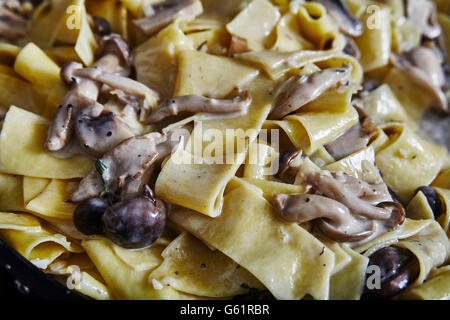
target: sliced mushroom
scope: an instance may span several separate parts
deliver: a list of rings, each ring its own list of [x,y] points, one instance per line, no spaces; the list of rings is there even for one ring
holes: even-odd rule
[[[213,99],[195,95],[191,95],[183,96],[168,100],[164,102],[156,109],[151,112],[147,118],[146,123],[150,124],[158,122],[168,117],[177,115],[182,112],[199,113],[230,114],[242,115],[247,113],[249,107],[252,101],[252,99],[248,91],[244,91],[242,94],[232,99]]]
[[[341,172],[336,173],[331,173],[332,177],[340,183],[345,185],[348,191],[355,195],[359,198],[373,205],[375,205],[381,202],[392,201],[392,198],[390,194],[389,189],[384,182],[370,184],[365,181],[356,178]]]
[[[307,174],[306,181],[317,191],[325,196],[338,201],[347,206],[353,214],[376,220],[386,220],[390,218],[391,212],[388,210],[374,206],[370,203],[360,198],[350,190],[348,186],[330,175],[327,175],[317,172]]]
[[[279,194],[272,198],[272,204],[281,219],[288,222],[303,223],[318,219],[318,225],[320,230],[327,236],[334,240],[341,242],[350,242],[359,241],[368,237],[374,233],[375,229],[373,222],[354,217],[346,206],[335,200],[323,196],[308,194],[293,194],[289,195],[283,194]]]
[[[96,102],[102,83],[88,79],[78,78],[72,73],[82,65],[80,64],[71,62],[64,65],[61,69],[61,78],[66,84],[70,84],[71,88],[65,97],[61,105],[56,114],[49,131],[45,146],[50,152],[57,152],[61,151],[69,145],[70,141],[74,135],[75,125],[75,120],[80,109],[86,110],[89,109],[89,115],[93,117],[99,116],[103,110],[103,106]],[[114,71],[128,69],[129,49],[125,41],[119,35],[111,35],[103,39],[98,51],[99,59],[94,63],[94,67],[103,70]]]
[[[86,152],[96,157],[100,157],[101,156],[122,141],[133,136],[133,132],[129,126],[116,114],[112,112],[103,112],[100,116],[93,118],[86,114],[80,112],[76,119],[75,129],[77,138],[82,148],[84,148]]]
[[[142,136],[132,137],[122,142],[111,150],[104,154],[102,158],[97,161],[97,168],[91,171],[86,177],[82,179],[77,190],[71,196],[70,201],[75,202],[79,202],[97,196],[103,191],[115,193],[120,193],[122,199],[132,198],[137,194],[141,193],[144,185],[150,177],[156,165],[160,163],[172,150],[176,143],[159,133],[153,132]]]
[[[81,151],[95,157],[99,157],[116,144],[137,133],[115,114],[105,111],[103,105],[97,102],[101,87],[105,84],[117,91],[138,97],[147,97],[151,96],[158,99],[159,95],[154,91],[140,83],[127,77],[131,69],[131,56],[130,49],[126,41],[116,33],[103,37],[96,54],[97,59],[91,68],[85,68],[79,63],[71,62],[64,65],[61,70],[61,79],[71,87],[57,112],[48,134],[46,148],[56,156],[69,157]],[[73,138],[78,140],[78,148],[73,148]]]
[[[14,40],[22,37],[26,35],[27,24],[28,20],[24,17],[16,13],[10,9],[3,5],[4,6],[0,6],[0,36],[9,40]]]
[[[317,224],[320,231],[332,240],[339,242],[356,242],[361,241],[368,238],[372,236],[375,232],[376,227],[373,221],[369,222],[369,227],[365,230],[353,233],[349,233],[345,231],[342,231],[325,220],[320,219]]]
[[[361,56],[361,52],[353,38],[346,36],[346,44],[343,50],[343,52],[354,57],[359,60],[360,60]]]
[[[335,160],[339,160],[353,153],[362,149],[367,146],[370,140],[377,131],[377,126],[370,117],[366,117],[361,121],[357,124],[350,128],[337,138],[324,146],[328,152]]]
[[[122,91],[127,94],[134,95],[140,97],[150,97],[158,101],[160,97],[159,93],[153,90],[141,83],[132,79],[109,72],[104,71],[94,67],[95,68],[84,68],[73,70],[73,76],[82,78],[89,79],[102,83],[111,87]]]
[[[351,76],[352,66],[345,64],[340,68],[330,68],[315,73],[310,76],[296,76],[289,79],[280,87],[279,93],[275,98],[274,108],[269,116],[269,119],[277,120],[297,110],[308,103],[314,100],[328,90],[343,83],[351,82]]]
[[[232,57],[236,54],[247,52],[251,51],[251,50],[248,45],[248,41],[244,38],[235,35],[231,35],[230,42],[227,54]]]
[[[171,0],[165,2],[147,7],[147,17],[139,19],[133,21],[137,28],[139,28],[146,36],[151,36],[159,31],[180,17],[185,16],[191,16],[195,17],[203,13],[203,7],[200,0]]]
[[[355,37],[362,35],[364,28],[363,23],[351,15],[347,8],[345,4],[342,0],[314,0],[315,2],[319,2],[325,7],[332,18],[337,24],[342,32],[348,35]]]
[[[279,169],[276,177],[282,181],[288,183],[293,183],[302,163],[302,151],[297,149],[289,150],[285,152],[280,156],[279,163]]]
[[[429,39],[433,39],[439,37],[442,32],[441,28],[438,21],[438,15],[436,5],[433,1],[425,0],[406,0],[406,15],[409,20],[420,29],[421,33]]]
[[[445,85],[445,75],[442,66],[442,62],[432,49],[424,47],[418,47],[400,56],[393,54],[391,60],[394,65],[401,70],[415,83],[427,92],[434,99],[436,104],[439,109],[445,112],[449,112],[448,102],[445,94],[442,89]]]

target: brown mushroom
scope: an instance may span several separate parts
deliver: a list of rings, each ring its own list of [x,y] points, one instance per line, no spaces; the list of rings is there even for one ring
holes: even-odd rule
[[[331,239],[341,242],[353,242],[362,240],[371,236],[375,231],[375,224],[371,221],[354,217],[346,206],[335,200],[323,196],[310,194],[293,194],[289,195],[283,194],[278,194],[272,198],[272,204],[281,219],[288,222],[303,223],[318,219],[317,224],[322,233]]]
[[[343,52],[354,57],[359,60],[360,60],[361,56],[361,52],[353,38],[346,36],[346,44],[343,50]]]
[[[115,113],[106,111],[97,117],[93,118],[87,114],[85,114],[81,111],[76,117],[75,126],[76,137],[80,143],[80,146],[88,153],[98,158],[122,141],[134,135],[132,129]]]
[[[289,183],[293,183],[302,163],[302,151],[297,149],[292,149],[294,150],[289,150],[281,154],[279,161],[279,169],[276,175],[277,178],[284,182]]]
[[[377,131],[377,126],[370,117],[366,117],[357,124],[353,126],[338,137],[334,140],[324,146],[328,152],[335,160],[339,160],[357,151],[362,149],[367,146],[370,140]]]
[[[232,114],[241,115],[246,114],[251,103],[252,99],[248,91],[244,91],[242,94],[232,99],[213,99],[195,95],[191,95],[183,96],[167,100],[161,104],[158,108],[152,111],[147,118],[146,123],[150,124],[158,122],[168,117],[177,115],[182,112],[199,113],[208,113],[228,115],[234,115]]]
[[[86,177],[82,179],[77,190],[71,196],[70,201],[75,202],[79,202],[97,196],[103,191],[115,193],[120,193],[122,199],[128,199],[133,197],[141,192],[144,184],[147,183],[156,165],[162,162],[165,157],[170,154],[177,141],[173,141],[166,136],[156,132],[152,132],[142,136],[132,137],[122,142],[111,150],[105,153],[102,158],[98,159],[96,167]]]
[[[289,79],[279,87],[279,93],[275,98],[274,108],[269,116],[269,119],[276,120],[280,119],[289,114],[297,110],[308,103],[314,100],[328,90],[343,83],[351,82],[351,77],[352,65],[345,64],[339,68],[330,68],[315,73],[310,76],[296,76]]]
[[[448,100],[442,88],[445,86],[445,75],[442,66],[442,62],[440,58],[432,49],[424,47],[418,47],[400,56],[394,54],[391,56],[391,60],[394,65],[405,73],[405,75],[429,94],[434,100],[437,107],[442,111],[449,112]]]
[[[134,20],[133,22],[139,30],[141,30],[146,36],[151,36],[159,31],[180,17],[185,16],[197,16],[203,13],[203,7],[200,0],[170,0],[159,4],[151,5],[146,8],[147,16],[143,18]]]
[[[306,181],[317,191],[325,196],[338,201],[347,206],[353,214],[365,217],[369,219],[382,220],[386,220],[390,218],[390,214],[391,212],[385,209],[374,206],[370,203],[360,198],[347,187],[347,185],[330,175],[327,175],[317,172],[307,174]]]
[[[91,68],[85,68],[79,63],[71,62],[64,65],[61,69],[61,78],[64,83],[71,86],[55,116],[46,141],[46,148],[56,156],[69,157],[76,153],[83,152],[95,157],[99,157],[113,146],[136,133],[123,121],[117,115],[105,110],[103,105],[97,102],[101,87],[105,84],[126,94],[142,97],[152,96],[158,98],[158,94],[142,84],[126,77],[131,71],[131,56],[130,49],[126,41],[120,35],[112,34],[102,38],[100,45],[96,53],[97,60]],[[78,146],[74,146],[74,138],[78,139]]]

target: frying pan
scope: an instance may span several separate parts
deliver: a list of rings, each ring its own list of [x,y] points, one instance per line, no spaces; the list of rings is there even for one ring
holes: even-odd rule
[[[91,299],[86,296],[71,290],[59,282],[51,275],[45,273],[35,266],[7,244],[0,238],[0,266],[1,272],[7,272],[13,277],[15,285],[17,286],[19,291],[25,295],[31,293],[35,294],[37,297],[48,300],[78,300]]]

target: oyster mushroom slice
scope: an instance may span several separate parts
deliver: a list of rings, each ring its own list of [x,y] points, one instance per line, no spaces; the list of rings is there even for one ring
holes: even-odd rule
[[[119,143],[133,135],[131,128],[116,114],[112,112],[104,112],[99,116],[94,118],[82,112],[80,112],[77,117],[75,122],[76,134],[81,147],[85,149],[85,151],[97,157],[99,157],[111,149]]]
[[[317,191],[325,196],[338,201],[348,207],[353,214],[371,219],[380,220],[386,220],[390,218],[391,212],[385,209],[374,206],[368,202],[360,198],[355,194],[343,183],[331,176],[316,172],[307,174],[306,178],[306,182],[312,186]]]
[[[359,241],[372,235],[375,230],[375,226],[373,222],[356,218],[351,213],[347,207],[338,201],[323,196],[308,194],[295,194],[291,195],[279,194],[272,198],[272,204],[281,219],[288,222],[303,223],[318,219],[318,225],[320,230],[327,236],[334,240],[342,242],[350,242]]]
[[[73,155],[72,153],[81,150],[72,148],[72,138],[87,136],[84,134],[76,131],[82,127],[75,124],[75,120],[79,118],[82,109],[83,114],[93,118],[99,117],[105,108],[97,101],[103,82],[79,76],[75,72],[82,69],[82,64],[71,62],[64,65],[61,70],[61,79],[67,84],[71,86],[55,116],[54,120],[49,130],[45,146],[49,151],[62,157],[68,157]],[[115,33],[102,38],[101,42],[96,54],[98,59],[93,65],[93,69],[100,74],[105,73],[115,73],[123,75],[128,74],[130,67],[130,49],[124,39]],[[89,154],[95,156],[99,156],[99,150],[85,148],[85,145],[90,145],[84,141],[79,141],[80,146]],[[96,131],[92,125],[90,129]],[[115,136],[122,136],[120,133]]]
[[[343,231],[337,228],[325,220],[323,219],[319,219],[317,224],[320,231],[332,240],[339,242],[356,242],[361,241],[370,237],[375,233],[376,227],[373,221],[369,223],[367,230],[357,231],[353,233],[348,233],[348,231]]]
[[[160,96],[159,93],[153,90],[141,83],[132,79],[104,71],[98,68],[81,68],[73,71],[73,75],[79,77],[93,80],[107,85],[111,87],[122,91],[127,94],[134,95],[140,97],[151,97],[155,99],[155,100],[159,100]]]
[[[284,182],[293,183],[303,161],[302,154],[302,150],[295,149],[289,150],[281,154],[279,161],[279,169],[276,175],[277,178]]]
[[[332,173],[332,177],[336,179],[340,183],[345,184],[346,188],[351,192],[361,199],[375,205],[381,202],[392,201],[392,197],[386,184],[382,182],[374,184],[370,184],[365,181],[356,178],[346,174],[340,173]]]
[[[155,132],[136,137],[132,137],[122,142],[111,150],[104,154],[97,162],[97,168],[91,171],[86,177],[82,179],[77,190],[71,196],[70,201],[75,202],[79,202],[98,195],[103,191],[115,193],[120,192],[123,199],[129,198],[142,191],[143,186],[147,181],[151,175],[156,165],[160,163],[172,150],[176,143],[166,136]]]
[[[241,115],[246,114],[251,103],[252,99],[248,91],[244,91],[242,94],[232,99],[213,99],[195,95],[191,95],[183,96],[168,100],[164,102],[156,109],[151,112],[147,118],[146,123],[150,124],[158,122],[168,117],[177,115],[182,112],[201,113],[228,114],[232,114]]]
[[[21,15],[17,14],[3,5],[0,5],[0,37],[3,37],[9,40],[14,40],[25,36],[27,27],[27,19]]]
[[[337,24],[340,30],[346,34],[355,37],[362,35],[364,28],[362,22],[352,16],[345,5],[342,0],[315,0],[320,3],[325,7],[332,18]]]
[[[438,18],[436,5],[433,1],[425,0],[407,0],[406,7],[406,15],[410,21],[414,24],[419,27],[423,35],[430,39],[436,38],[440,36],[442,32],[442,30],[438,22]]]
[[[335,160],[339,160],[357,151],[362,149],[367,146],[371,138],[377,131],[376,125],[371,118],[367,117],[357,124],[353,126],[333,141],[325,145],[325,148],[328,152]]]
[[[346,83],[351,81],[351,77],[352,65],[345,64],[339,68],[330,68],[315,73],[310,76],[296,76],[289,79],[280,87],[279,94],[276,95],[274,108],[269,116],[269,119],[276,120],[280,119],[289,114],[297,110],[318,97],[328,90],[342,83]]]
[[[171,1],[166,1],[160,4],[151,5],[147,8],[148,16],[144,18],[134,20],[133,22],[145,35],[150,36],[156,33],[177,19],[182,16],[191,16],[195,17],[203,13],[203,7],[200,0],[173,0]]]
[[[391,60],[395,67],[399,68],[401,70],[415,83],[427,92],[433,97],[438,108],[442,111],[449,112],[448,100],[442,88],[445,84],[445,75],[442,66],[442,60],[436,55],[432,49],[424,47],[418,47],[400,56],[394,54],[391,56]]]

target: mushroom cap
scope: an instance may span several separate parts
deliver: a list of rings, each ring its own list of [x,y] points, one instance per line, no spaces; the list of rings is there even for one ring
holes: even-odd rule
[[[99,46],[96,52],[96,60],[109,54],[113,54],[120,58],[122,68],[129,73],[131,68],[132,60],[131,48],[125,39],[121,36],[117,34],[113,33],[108,35],[107,35],[102,38]]]
[[[84,68],[82,64],[77,62],[67,62],[61,67],[60,74],[61,79],[65,84],[70,85],[74,82],[75,78],[73,75],[74,70],[80,69]]]

